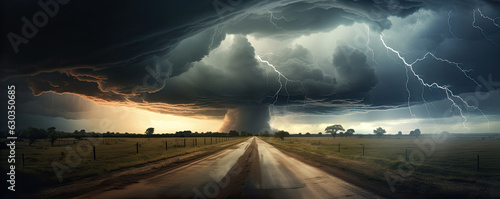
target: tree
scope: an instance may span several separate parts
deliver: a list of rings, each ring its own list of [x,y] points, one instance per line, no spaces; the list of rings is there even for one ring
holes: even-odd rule
[[[57,136],[55,129],[57,128],[54,127],[50,127],[47,129],[49,141],[51,142],[51,146],[53,146],[55,141],[56,141],[58,137]]]
[[[347,129],[345,133],[346,136],[352,136],[355,132],[355,130],[353,129]]]
[[[318,135],[321,136],[322,136],[322,132],[319,132]]]
[[[397,135],[399,136],[402,136],[402,132],[400,131],[399,130]]]
[[[420,129],[415,129],[414,131],[410,131],[409,135],[412,136],[414,136],[418,138],[419,137],[421,133]]]
[[[373,130],[373,134],[374,133],[379,136],[379,138],[384,134],[386,133],[386,130],[380,127],[376,128],[378,129]]]
[[[343,137],[344,136],[344,132],[342,131],[340,132],[339,133],[339,137]]]
[[[47,127],[47,132],[50,133],[55,133],[55,131],[56,127],[49,127],[48,129]]]
[[[270,134],[267,129],[264,133],[264,137],[270,137]]]
[[[230,130],[229,134],[227,135],[234,137],[240,136],[239,135],[239,133],[238,132],[234,130]]]
[[[146,129],[145,133],[149,138],[152,134],[153,135],[154,132],[154,128],[153,127],[149,127],[148,129],[147,127],[147,131]]]
[[[420,129],[415,129],[414,133],[415,131],[415,136],[418,138],[421,134],[421,133]]]
[[[308,131],[306,134],[306,136],[310,136],[311,135]]]
[[[81,131],[75,130],[73,134],[73,137],[78,140],[80,140],[85,132],[85,131],[83,128]]]
[[[48,135],[45,129],[40,129],[31,127],[27,127],[29,128],[23,130],[21,133],[21,134],[29,140],[29,145],[31,145],[38,139],[45,139],[49,136]]]
[[[334,138],[335,139],[337,132],[338,131],[344,131],[344,127],[343,129],[342,125],[336,124],[335,125],[329,126],[325,128],[325,133],[328,133],[326,134],[331,133]]]
[[[302,136],[302,133],[297,134],[300,136]]]
[[[245,131],[241,131],[240,134],[240,136],[253,136],[253,134],[249,132]]]
[[[285,131],[281,130],[282,131],[275,132],[274,135],[275,138],[281,138],[279,139],[284,140],[284,137],[289,136],[289,133]]]

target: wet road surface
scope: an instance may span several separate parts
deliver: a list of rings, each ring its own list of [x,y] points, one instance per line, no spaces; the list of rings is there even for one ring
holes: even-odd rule
[[[137,182],[126,186],[115,187],[95,193],[84,195],[76,198],[104,198],[108,199],[117,198],[199,198],[203,199],[214,198],[334,198],[382,198],[374,194],[344,181],[323,171],[284,154],[274,147],[258,138],[251,138],[228,149],[175,169]]]

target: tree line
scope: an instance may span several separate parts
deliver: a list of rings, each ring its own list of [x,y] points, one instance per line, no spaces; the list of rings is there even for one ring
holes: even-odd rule
[[[56,127],[50,127],[46,129],[40,128],[29,127],[19,131],[18,137],[22,139],[27,139],[31,146],[36,140],[43,139],[48,139],[52,146],[58,138],[74,138],[79,140],[85,137],[133,137],[137,138],[146,137],[150,138],[151,137],[223,137],[254,136],[251,132],[231,130],[227,133],[221,132],[203,132],[199,133],[190,131],[191,130],[178,131],[174,134],[154,134],[154,128],[152,127],[147,128],[144,134],[139,134],[124,132],[126,133],[114,132],[99,133],[93,132],[86,132],[85,129],[76,130],[72,133],[68,133],[60,131],[56,131]],[[325,127],[325,134],[331,134],[334,139],[335,139],[337,135],[341,137],[351,137],[356,132],[352,128],[345,130],[342,125],[338,124]],[[282,140],[286,137],[290,136],[290,133],[282,130],[271,133],[267,130],[264,132],[260,132],[256,135],[264,137],[274,137]],[[379,127],[373,130],[374,134],[380,137],[386,133],[386,130],[381,127]],[[409,132],[409,136],[419,137],[422,134],[419,128]],[[7,137],[7,132],[3,132],[1,137]],[[309,133],[306,133],[305,136],[315,136]],[[402,136],[402,132],[400,130],[397,135]],[[322,136],[321,131],[316,135]],[[301,132],[297,136],[303,136]]]
[[[333,135],[334,140],[338,133],[339,136],[352,136],[355,132],[355,130],[353,129],[349,129],[345,130],[340,124],[334,124],[336,125],[332,125],[325,128],[325,133]],[[375,129],[374,128],[373,133],[379,137],[383,136],[386,132],[386,130],[381,127],[379,127]],[[421,133],[420,129],[416,129],[412,131],[410,131],[409,136],[413,136],[418,137],[422,134]],[[401,136],[403,135],[401,131],[399,131],[397,135]]]
[[[247,136],[253,136],[253,134],[249,132],[245,131],[238,132],[232,129],[229,133],[219,132],[210,132],[212,131],[197,133],[199,132],[193,132],[189,130],[179,131],[174,134],[170,134],[166,133],[162,134],[154,134],[154,128],[152,127],[147,128],[144,134],[138,134],[125,132],[125,133],[107,131],[106,133],[92,132],[88,132],[84,129],[76,130],[72,133],[60,131],[56,131],[56,127],[50,127],[46,129],[42,128],[35,128],[30,126],[30,127],[23,129],[19,130],[17,136],[20,139],[27,139],[30,146],[37,140],[43,140],[48,139],[53,147],[56,140],[60,138],[73,138],[79,140],[83,139],[86,137],[128,137],[139,138],[162,137],[224,137]],[[5,138],[9,136],[7,131],[1,132],[1,137]]]

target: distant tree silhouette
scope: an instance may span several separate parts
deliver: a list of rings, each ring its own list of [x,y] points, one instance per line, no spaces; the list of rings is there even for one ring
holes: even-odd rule
[[[73,134],[73,137],[78,140],[80,140],[84,135],[86,131],[83,129],[79,131],[75,130]]]
[[[344,136],[344,132],[342,131],[338,133],[339,137],[343,137]]]
[[[239,134],[236,130],[229,130],[231,131],[227,134],[230,136],[236,137],[240,135]]]
[[[410,131],[410,135],[409,133],[410,136],[415,136],[417,139],[419,137],[421,133],[420,129],[415,129],[414,131]]]
[[[55,130],[57,128],[53,127],[49,127],[47,130],[49,141],[51,142],[51,146],[53,146],[55,141],[56,141],[58,137],[57,138],[57,134]]]
[[[275,138],[281,138],[279,139],[284,140],[284,137],[289,136],[289,133],[285,131],[282,130],[282,131],[275,132],[274,135]]]
[[[154,132],[154,128],[153,127],[149,127],[148,129],[147,127],[147,131],[146,129],[145,133],[149,138],[152,134],[153,135]]]
[[[28,127],[28,128],[21,131],[21,133],[20,138],[21,136],[21,135],[29,140],[29,145],[31,145],[38,139],[46,139],[48,136],[48,134],[45,129],[41,129],[30,127]]]
[[[264,137],[270,137],[270,134],[267,129],[264,133]]]
[[[347,129],[345,133],[346,136],[350,136],[351,137],[355,132],[355,130],[353,129]]]
[[[318,135],[321,136],[322,136],[322,132],[319,132]]]
[[[397,133],[398,136],[402,136],[402,131],[398,131],[398,135]]]
[[[325,128],[325,133],[330,134],[334,137],[334,140],[336,136],[338,131],[344,131],[344,127],[343,129],[342,125],[336,124],[335,125],[329,126]]]
[[[379,136],[379,138],[384,134],[386,133],[386,130],[380,127],[376,128],[378,129],[373,130],[373,133]]]
[[[240,134],[240,136],[253,136],[253,134],[249,132],[245,131],[241,131]]]

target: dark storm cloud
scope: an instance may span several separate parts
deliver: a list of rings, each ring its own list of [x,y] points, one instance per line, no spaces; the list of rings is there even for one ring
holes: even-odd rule
[[[119,101],[123,99],[122,96],[111,92],[102,92],[98,85],[94,83],[85,81],[81,81],[74,78],[65,74],[55,72],[51,73],[47,73],[38,75],[34,77],[28,77],[26,80],[28,87],[32,90],[34,95],[36,96],[40,95],[45,92],[64,93],[72,93],[85,96],[93,100],[115,101]]]
[[[337,72],[339,77],[341,77],[343,81],[342,82],[341,89],[349,92],[356,93],[361,93],[369,91],[373,87],[378,83],[378,79],[374,72],[374,69],[367,64],[366,55],[360,51],[349,46],[344,44],[337,47],[333,55],[333,65]]]
[[[201,1],[151,1],[138,3],[133,1],[87,1],[83,2],[73,1],[62,4],[54,0],[48,2],[57,4],[57,12],[47,18],[47,23],[39,26],[30,25],[34,14],[44,9],[35,2],[30,4],[25,2],[11,1],[3,3],[10,9],[5,9],[5,19],[2,24],[2,34],[7,36],[10,32],[26,38],[29,42],[16,45],[20,51],[16,54],[8,37],[4,37],[2,59],[2,79],[14,76],[36,74],[45,71],[54,71],[66,68],[83,67],[97,69],[104,69],[112,67],[127,67],[128,63],[150,57],[154,55],[160,56],[171,53],[174,64],[173,74],[177,76],[188,69],[190,62],[197,61],[207,53],[209,43],[213,40],[206,38],[210,28],[221,25],[234,32],[255,33],[260,34],[282,32],[274,27],[269,30],[252,27],[252,19],[257,17],[254,23],[269,26],[269,14],[256,15],[249,13],[258,9],[266,10],[272,9],[297,17],[291,22],[292,30],[312,32],[332,29],[341,24],[352,24],[353,20],[345,17],[369,17],[370,13],[384,13],[384,17],[389,16],[390,10],[395,8],[409,12],[416,9],[416,4],[408,7],[406,0],[394,6],[379,2],[359,2],[356,9],[364,12],[353,12],[355,8],[342,8],[356,6],[348,1],[343,1],[336,3],[328,1],[317,1],[312,3],[284,2],[278,6],[271,3],[257,5],[258,1],[246,1],[234,6],[227,5],[243,21],[235,24],[227,17],[222,19],[211,1]],[[25,37],[22,30],[25,24],[33,30],[32,38]],[[220,34],[215,37],[213,48],[224,37]],[[197,37],[190,40],[183,40],[199,33]],[[239,24],[246,26],[236,31]],[[172,52],[175,47],[178,53]],[[379,17],[375,20],[387,19]]]
[[[8,58],[1,63],[11,69],[15,66],[28,68],[36,63],[38,67],[48,70],[74,66],[98,66],[123,62],[144,55],[159,53],[172,48],[182,40],[210,27],[215,21],[220,20],[211,2],[190,0],[180,2],[170,1],[151,1],[138,3],[134,1],[108,1],[104,2],[98,1],[72,1],[64,5],[59,5],[59,10],[54,17],[49,18],[47,25],[37,28],[38,32],[28,43],[19,45],[19,53],[15,54],[7,38],[3,38],[5,42],[3,57]],[[43,10],[35,1],[31,3],[16,1],[8,1],[3,4],[10,9],[5,9],[5,16],[10,20],[3,20],[2,35],[12,32],[22,36],[23,16],[30,20],[35,12]],[[32,70],[22,70],[17,69],[10,74],[2,74],[4,78],[9,75],[24,74],[38,71]],[[245,2],[240,8],[245,8]]]
[[[2,80],[14,76],[21,76],[54,71],[63,71],[79,80],[98,83],[103,92],[109,92],[111,88],[116,93],[124,94],[140,83],[148,73],[145,69],[157,57],[170,59],[171,65],[161,67],[164,71],[171,72],[172,76],[176,76],[186,71],[197,61],[207,54],[209,50],[218,47],[225,34],[215,28],[219,25],[231,32],[237,32],[239,24],[243,24],[246,28],[240,28],[240,32],[246,33],[269,34],[281,32],[274,27],[270,30],[251,27],[253,17],[258,26],[269,25],[268,13],[258,15],[252,14],[246,15],[244,10],[258,4],[252,1],[228,7],[243,20],[235,24],[226,18],[221,18],[212,2],[187,1],[179,2],[144,2],[137,4],[131,1],[104,2],[92,1],[81,2],[47,1],[52,11],[45,24],[39,26],[31,26],[29,22],[33,23],[33,15],[44,10],[45,6],[9,1],[4,3],[7,7],[5,15],[8,20],[3,20],[2,35],[13,33],[26,38],[29,42],[11,45],[9,38],[4,36],[2,59]],[[289,28],[298,32],[314,32],[332,29],[341,24],[352,24],[353,20],[347,18],[361,15],[350,10],[344,12],[343,7],[353,6],[348,1],[336,3],[321,1],[306,3],[289,1],[277,6],[272,3],[259,5],[254,9],[273,10],[280,13],[296,16]],[[379,2],[359,3],[358,7],[367,17],[368,9],[390,13],[390,9],[412,10],[417,5],[409,6],[404,3],[395,7]],[[33,30],[34,37],[30,38],[23,34],[23,25]],[[154,92],[162,88],[152,89],[144,91]],[[15,54],[13,46],[20,51]],[[29,21],[21,20],[24,16]],[[93,74],[86,72],[91,70]]]
[[[273,63],[280,63],[275,67],[291,80],[287,82],[284,78],[278,79],[277,73],[265,64],[258,62],[255,57],[255,50],[246,38],[241,36],[235,36],[227,50],[211,55],[218,61],[216,67],[202,62],[196,62],[190,70],[178,76],[167,79],[165,89],[149,95],[144,100],[150,103],[189,104],[194,107],[207,107],[231,110],[226,114],[225,118],[242,118],[241,113],[253,115],[260,115],[266,112],[258,108],[272,103],[276,105],[289,105],[302,102],[305,98],[312,100],[328,98],[334,94],[342,96],[347,100],[351,97],[357,97],[350,92],[361,93],[366,92],[378,82],[374,74],[374,69],[366,64],[366,55],[347,46],[343,46],[335,51],[334,58],[339,60],[333,63],[343,81],[339,85],[332,77],[323,74],[322,70],[313,66],[310,52],[299,44],[293,48],[287,48],[275,55],[268,58]],[[262,128],[269,129],[269,120],[254,119],[249,121],[241,121],[231,125],[227,122],[222,129],[246,130],[255,133]],[[343,106],[341,100],[337,102],[329,102],[332,106]],[[348,60],[336,56],[342,56],[349,53]],[[283,87],[276,97],[275,93],[280,89],[279,80]],[[204,114],[202,108],[194,113]],[[309,106],[308,111],[313,109],[317,106]],[[246,126],[254,126],[250,130]],[[243,106],[247,108],[240,109]],[[359,79],[356,75],[360,75]]]
[[[228,33],[238,33],[249,34],[254,33],[258,37],[272,36],[283,37],[293,37],[332,30],[340,25],[350,25],[357,21],[365,21],[373,24],[380,30],[390,28],[391,24],[387,17],[392,16],[404,17],[416,11],[419,7],[420,3],[408,1],[396,1],[392,2],[380,1],[310,1],[308,2],[298,1],[293,2],[276,7],[268,8],[267,13],[251,14],[242,20],[238,21],[227,28]]]
[[[236,5],[225,4],[230,11],[221,15],[210,1],[149,1],[145,2],[127,1],[72,1],[59,7],[57,14],[48,18],[47,24],[36,28],[37,33],[26,43],[19,44],[17,54],[6,36],[11,32],[22,36],[23,16],[32,21],[33,14],[43,9],[35,2],[15,1],[3,1],[2,31],[3,39],[0,78],[4,80],[17,76],[25,79],[33,94],[38,95],[45,92],[72,93],[97,101],[119,102],[131,100],[149,108],[165,109],[167,113],[202,115],[221,117],[226,110],[231,110],[225,117],[241,118],[241,113],[253,115],[263,115],[263,109],[255,108],[256,113],[247,113],[253,109],[240,107],[258,107],[275,102],[273,96],[279,87],[278,78],[273,71],[267,73],[264,65],[256,60],[253,46],[242,36],[237,36],[224,57],[214,65],[202,62],[202,58],[218,47],[228,34],[253,35],[257,37],[295,38],[313,33],[330,31],[341,25],[350,25],[356,22],[366,23],[376,32],[389,29],[396,25],[409,28],[418,24],[418,17],[409,24],[392,24],[388,17],[394,16],[402,18],[411,16],[420,10],[430,10],[441,14],[439,20],[422,30],[413,32],[402,30],[400,35],[413,34],[402,50],[435,50],[439,45],[441,55],[464,63],[479,75],[486,77],[499,58],[497,49],[477,29],[472,27],[472,9],[479,5],[491,14],[498,10],[498,3],[491,1],[484,5],[475,1],[348,1],[246,1]],[[382,62],[388,66],[372,66],[368,64],[366,55],[359,50],[344,45],[334,50],[332,64],[336,74],[327,74],[323,69],[315,67],[307,49],[298,45],[283,51],[279,56],[266,57],[281,69],[286,76],[303,83],[290,82],[279,94],[275,105],[298,105],[308,98],[312,103],[301,110],[327,112],[343,106],[364,106],[371,103],[381,107],[387,104],[398,106],[405,102],[403,86],[398,88],[402,92],[392,92],[394,84],[386,82],[395,75],[387,68],[395,63]],[[462,80],[455,79],[456,69],[451,76],[448,72],[449,66],[416,67],[425,78],[459,86],[458,92],[470,91],[470,85],[461,84]],[[449,28],[444,17],[452,9],[451,24],[459,40],[450,41]],[[486,30],[493,41],[500,41],[499,30],[490,24]],[[388,92],[382,95],[368,94],[377,85],[376,89]],[[267,116],[257,125],[265,129],[269,126]],[[486,25],[487,21],[477,16],[479,24]],[[404,74],[398,73],[397,82],[404,80]],[[385,55],[385,49],[376,49]],[[182,106],[190,111],[181,112]]]
[[[201,33],[186,39],[182,41],[170,52],[169,56],[170,60],[175,68],[172,75],[175,76],[179,75],[187,71],[192,66],[194,62],[200,61],[202,58],[208,54],[210,50],[217,48],[225,37],[225,33],[221,32],[218,28],[212,28]]]
[[[62,117],[72,119],[78,119],[79,113],[83,110],[77,105],[84,103],[93,103],[89,101],[84,100],[77,96],[73,95],[66,95],[67,97],[62,100],[56,100],[60,95],[52,93],[47,94],[38,96],[34,96],[32,91],[28,88],[28,84],[21,79],[17,78],[9,81],[9,84],[16,86],[15,92],[16,98],[16,111],[19,113],[32,114],[36,114],[57,117]],[[7,86],[1,88],[1,92],[7,93]],[[2,98],[2,103],[7,104],[7,98]],[[22,119],[21,117],[16,119]]]
[[[286,48],[274,54],[264,57],[266,59],[268,58],[270,62],[275,64],[279,71],[289,79],[295,81],[287,84],[288,93],[282,92],[283,97],[288,98],[288,95],[297,96],[302,96],[307,95],[308,98],[314,99],[332,95],[336,90],[337,83],[335,78],[327,74],[323,73],[322,69],[315,66],[312,59],[311,52],[307,49],[300,45],[296,45],[292,48]]]
[[[269,123],[270,116],[266,106],[260,102],[266,97],[266,75],[255,58],[255,50],[246,38],[241,36],[235,36],[232,44],[226,52],[221,53],[223,56],[218,66],[209,65],[202,62],[198,62],[188,71],[178,76],[170,78],[166,82],[166,86],[163,90],[149,95],[145,100],[151,103],[188,104],[194,107],[202,107],[198,110],[193,110],[192,114],[201,114],[207,116],[213,116],[214,113],[220,116],[225,114],[225,124],[221,127],[221,131],[238,130],[238,131],[245,130],[253,133],[257,133],[262,129],[270,130]],[[220,114],[220,112],[213,111],[208,113],[206,108],[210,108],[229,109],[227,113]]]
[[[307,91],[306,97],[308,100],[307,104],[296,103],[288,100],[282,104],[293,105],[286,109],[292,111],[322,114],[328,114],[334,112],[338,112],[347,109],[365,109],[370,108],[363,103],[363,99],[367,96],[369,91],[378,84],[379,81],[375,73],[375,69],[368,64],[366,54],[346,44],[341,44],[334,50],[333,55],[332,66],[335,70],[335,78],[328,75],[324,75],[322,70],[311,66],[308,50],[298,46],[294,50],[283,51],[287,56],[282,57],[283,68],[285,68],[284,73],[296,75],[290,75],[301,81]],[[290,99],[286,96],[283,96],[284,99]],[[302,64],[295,64],[298,62]]]
[[[434,59],[431,55],[427,59],[414,65],[414,69],[425,82],[435,82],[441,85],[447,85],[455,94],[475,92],[477,88],[481,91],[489,91],[479,79],[484,79],[491,74],[494,82],[500,81],[500,77],[493,74],[500,74],[500,70],[497,66],[500,61],[500,50],[492,42],[487,40],[478,28],[472,27],[474,10],[476,14],[476,24],[486,31],[489,38],[496,42],[500,41],[500,29],[488,20],[481,17],[478,12],[478,7],[485,14],[489,16],[495,16],[490,7],[485,7],[479,2],[462,1],[458,4],[447,4],[439,1],[423,11],[410,16],[401,21],[394,21],[394,32],[399,34],[386,35],[385,41],[397,50],[404,52],[403,56],[410,62],[422,57],[427,52],[432,52],[439,58],[446,59],[458,63],[457,65]],[[406,88],[406,74],[404,64],[400,62],[394,54],[387,53],[396,59],[396,65],[393,60],[379,61],[378,71],[384,71],[376,74],[381,81],[373,91],[370,101],[373,105],[399,105],[407,103],[408,95]],[[423,91],[426,100],[431,101],[443,99],[447,97],[445,93],[435,89],[422,89],[420,82],[409,72],[409,82],[408,87],[411,92],[410,103],[424,103],[421,95]],[[383,53],[386,49],[380,48],[375,50]],[[477,81],[478,85],[468,77]]]
[[[211,106],[225,108],[234,108],[240,105],[247,105],[256,104],[266,96],[266,75],[255,58],[255,53],[253,48],[246,38],[237,35],[227,51],[223,53],[223,57],[217,67],[200,62],[195,63],[193,68],[187,72],[175,77],[171,78],[166,81],[166,87],[160,91],[147,96],[146,101],[151,102],[165,102],[173,104],[195,104],[201,106]]]

